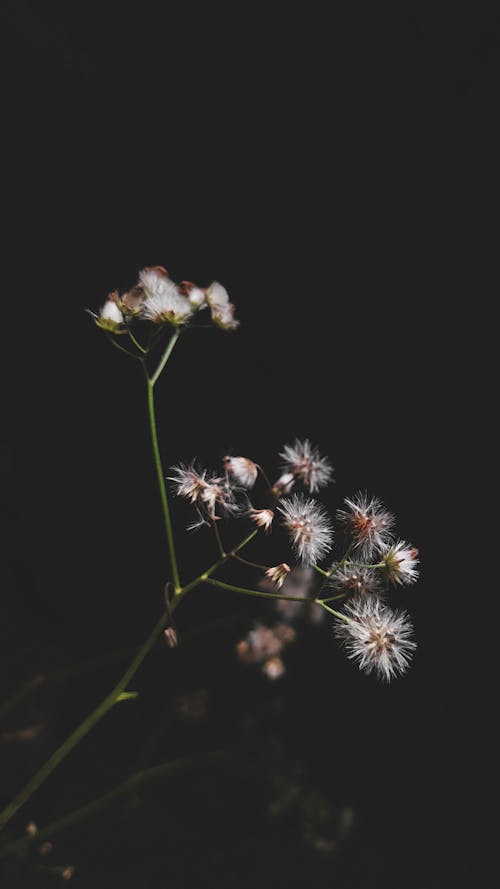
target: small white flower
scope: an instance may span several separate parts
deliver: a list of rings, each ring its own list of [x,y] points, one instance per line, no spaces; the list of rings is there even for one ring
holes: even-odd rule
[[[301,494],[295,494],[289,499],[282,500],[279,509],[284,518],[284,523],[290,535],[293,547],[299,559],[306,564],[313,564],[319,561],[331,549],[333,534],[331,521],[323,505]]]
[[[229,301],[227,290],[217,281],[211,283],[205,292],[206,302],[210,308],[212,320],[222,329],[231,330],[236,329],[240,324],[234,317],[235,306]]]
[[[392,531],[395,521],[394,516],[385,509],[378,498],[369,498],[366,493],[359,492],[352,498],[345,498],[346,510],[338,510],[338,519],[352,536],[354,545],[362,560],[370,559],[374,553],[383,549],[385,545],[393,539]]]
[[[383,549],[380,560],[384,565],[386,577],[389,581],[396,584],[414,583],[418,578],[418,550],[404,541],[399,540],[395,543]]]
[[[272,585],[278,589],[281,589],[292,569],[285,562],[267,569],[266,568],[265,575],[271,581]]]
[[[361,596],[351,601],[344,610],[350,622],[337,620],[334,628],[336,635],[345,647],[349,658],[358,662],[359,669],[369,673],[375,671],[383,679],[388,681],[399,673],[405,673],[416,645],[412,640],[413,628],[405,612],[393,611],[376,598]]]
[[[333,475],[333,469],[327,458],[321,456],[319,450],[307,439],[303,441],[296,439],[293,445],[286,445],[280,456],[284,460],[283,471],[291,474],[302,483],[307,490],[314,493],[330,481]]]
[[[192,314],[192,309],[188,298],[180,293],[176,285],[169,277],[166,271],[161,267],[143,269],[139,275],[139,280],[145,294],[145,298],[140,308],[140,317],[158,324],[167,323],[178,325],[186,322]]]
[[[236,483],[248,489],[252,488],[258,476],[258,466],[251,460],[245,457],[237,456],[238,457],[226,456],[223,461],[227,473],[235,479]]]
[[[274,512],[269,509],[251,509],[249,512],[249,516],[254,523],[259,527],[263,527],[267,533],[270,531],[274,517]]]

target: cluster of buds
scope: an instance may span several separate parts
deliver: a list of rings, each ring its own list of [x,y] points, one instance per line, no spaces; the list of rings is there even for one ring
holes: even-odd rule
[[[225,456],[221,475],[189,466],[177,466],[170,477],[176,494],[187,499],[197,508],[199,520],[191,528],[218,518],[244,516],[270,534],[276,518],[288,534],[290,547],[284,559],[270,566],[262,566],[258,586],[291,599],[280,599],[277,605],[282,620],[294,621],[302,614],[324,616],[325,612],[313,605],[319,597],[326,603],[335,599],[344,600],[342,618],[335,621],[337,637],[360,668],[367,672],[374,671],[386,681],[407,668],[414,648],[411,623],[405,612],[392,610],[385,600],[393,590],[414,583],[418,577],[418,549],[394,536],[395,518],[378,499],[361,492],[345,500],[342,509],[337,510],[336,519],[345,541],[345,554],[331,564],[331,553],[335,546],[335,522],[322,502],[310,496],[333,480],[333,470],[329,462],[309,440],[297,441],[283,448],[279,477],[272,485],[259,465],[248,457]],[[239,644],[238,653],[243,661],[256,663],[259,659],[248,637]],[[256,490],[266,506],[251,503]],[[297,600],[311,598],[305,605]],[[264,490],[257,484],[260,475]],[[330,556],[330,564],[322,565]],[[315,577],[318,589],[314,590]]]
[[[213,324],[225,330],[235,330],[239,325],[234,316],[235,310],[226,290],[219,282],[213,282],[206,288],[202,288],[192,282],[186,281],[176,284],[162,265],[143,269],[139,274],[138,281],[130,290],[122,294],[116,291],[110,293],[98,314],[91,313],[97,325],[108,332],[116,334],[126,333],[128,324],[136,319],[151,322],[155,325],[168,325],[178,328],[186,326],[201,310],[208,309]]]

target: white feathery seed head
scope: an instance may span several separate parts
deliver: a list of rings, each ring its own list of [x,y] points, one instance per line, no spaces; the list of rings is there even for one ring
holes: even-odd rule
[[[331,520],[322,504],[301,494],[295,494],[290,498],[282,500],[278,508],[283,517],[284,524],[290,536],[293,547],[300,561],[306,564],[313,564],[321,560],[332,547],[333,533]]]
[[[380,560],[384,565],[384,569],[387,579],[394,584],[413,584],[418,578],[419,572],[417,567],[418,563],[418,549],[408,544],[405,541],[399,540],[397,542],[384,548],[381,555]]]
[[[192,313],[192,308],[188,298],[180,292],[176,284],[170,279],[166,270],[161,267],[143,269],[139,275],[139,280],[145,294],[145,298],[140,307],[140,317],[158,324],[167,323],[178,325],[185,323],[190,317]]]
[[[382,680],[389,681],[398,674],[403,674],[408,667],[416,644],[412,641],[413,627],[406,613],[402,611],[393,611],[376,597],[361,596],[354,599],[346,605],[345,612],[348,622],[338,619],[335,624],[335,634],[345,648],[349,658],[358,662],[359,669],[369,673],[375,671]]]
[[[350,534],[355,548],[363,560],[369,559],[377,552],[383,549],[385,545],[392,541],[392,531],[395,521],[394,516],[387,511],[379,499],[375,497],[370,498],[366,493],[360,492],[353,497],[344,499],[347,510],[339,510],[337,514],[339,520]]]
[[[223,461],[226,472],[241,486],[248,489],[252,488],[258,476],[258,465],[248,458],[239,456],[234,457],[230,456],[225,456]]]
[[[284,460],[282,468],[283,472],[292,474],[294,478],[299,480],[309,492],[314,493],[333,479],[333,468],[327,458],[322,457],[317,447],[313,446],[308,439],[301,441],[296,439],[293,445],[286,445],[279,456]]]

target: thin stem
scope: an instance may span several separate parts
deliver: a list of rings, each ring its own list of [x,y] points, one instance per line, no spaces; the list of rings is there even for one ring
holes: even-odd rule
[[[329,577],[345,564],[349,557],[355,545],[355,541],[352,541],[349,545],[342,559],[332,565],[328,572]]]
[[[216,521],[212,519],[212,525],[216,539],[219,550],[221,556],[225,556],[226,554],[217,525]]]
[[[112,344],[114,346],[119,350],[123,352],[130,357],[137,360],[142,361],[142,357],[131,352],[127,349],[121,345],[109,335],[107,335],[108,339]]]
[[[140,351],[144,356],[147,355],[148,350],[140,343],[132,332],[127,322],[126,322],[127,331],[130,338],[133,343]]]
[[[317,599],[319,600],[317,602],[326,603],[340,599],[342,599],[346,597],[347,593],[341,593],[330,597]]]
[[[209,577],[202,577],[202,581],[226,590],[249,596],[267,599],[292,601],[301,602],[305,604],[309,604],[314,603],[321,604],[321,600],[313,599],[306,597],[296,597],[283,594],[266,593],[261,591],[245,588],[223,582],[217,579]]]
[[[344,614],[333,609],[326,604],[325,604],[324,600],[318,599],[317,598],[316,603],[322,607],[327,611],[339,619],[347,623],[353,622],[349,618]]]
[[[155,372],[150,377],[152,388],[154,386],[167,362],[180,335],[180,330],[176,328],[170,339]]]
[[[323,576],[328,578],[329,577],[330,577],[329,573],[315,564],[311,564],[313,565],[311,567]]]
[[[127,685],[165,628],[168,618],[164,613],[134,659],[117,684],[113,689],[52,755],[8,806],[0,814],[0,830],[4,827],[16,813],[74,748],[115,704],[120,696],[125,690]]]
[[[152,378],[147,377],[147,385],[148,407],[150,426],[152,445],[163,512],[170,560],[175,589],[176,593],[180,591],[181,587],[177,563],[171,520],[164,475],[160,454],[157,434],[154,403],[153,382]]]
[[[182,588],[177,595],[178,598],[182,597],[195,587],[206,580],[231,557],[233,556],[251,541],[258,533],[260,529],[256,528],[248,535],[236,546],[229,552],[222,556],[205,571]]]
[[[269,566],[253,562],[242,557],[237,554],[233,554],[233,558],[248,566],[262,570],[266,570],[273,566]]]
[[[165,611],[156,624],[151,633],[115,687],[75,730],[41,767],[28,783],[4,810],[0,814],[0,830],[4,827],[74,748],[106,714],[115,704],[168,624],[171,616],[185,594],[201,583],[230,557],[229,553],[211,566],[201,575],[179,590],[177,595],[170,604],[170,615]],[[233,553],[243,548],[259,531],[257,527],[233,549]]]

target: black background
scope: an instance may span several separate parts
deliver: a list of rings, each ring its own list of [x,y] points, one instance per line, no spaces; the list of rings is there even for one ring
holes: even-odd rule
[[[42,825],[106,791],[140,767],[251,738],[253,750],[145,793],[137,805],[60,836],[47,864],[75,863],[75,885],[296,886],[443,887],[469,881],[484,887],[497,884],[482,854],[471,854],[473,836],[484,838],[492,784],[486,756],[491,741],[481,640],[488,631],[477,613],[477,562],[482,526],[465,505],[481,486],[481,458],[470,459],[471,444],[489,438],[479,393],[489,365],[485,340],[492,289],[480,279],[493,237],[477,233],[488,212],[498,67],[498,17],[493,5],[423,14],[419,5],[324,10],[318,5],[202,3],[120,5],[6,2],[2,13],[4,210],[3,355],[6,359],[1,460],[6,524],[1,630],[3,698],[34,673],[56,671],[142,641],[160,613],[165,556],[140,369],[112,349],[83,309],[97,310],[109,290],[129,288],[144,265],[164,264],[175,280],[222,281],[237,307],[238,332],[196,331],[181,342],[157,388],[159,431],[166,466],[193,457],[215,467],[226,452],[251,456],[275,475],[279,450],[298,435],[316,441],[336,465],[336,484],[325,499],[332,510],[359,488],[378,494],[398,517],[398,531],[421,551],[422,580],[400,598],[414,617],[419,648],[411,673],[387,687],[355,671],[337,650],[329,627],[305,629],[291,656],[287,677],[273,685],[236,663],[233,644],[265,607],[201,590],[179,615],[180,631],[199,627],[197,642],[173,653],[159,646],[134,682],[142,697],[107,717],[15,819],[10,835],[18,835],[32,816]],[[119,666],[107,664],[102,671],[52,685],[12,712],[2,737],[3,795],[7,801],[119,675]],[[304,841],[303,809],[273,819],[267,808],[280,768],[287,787],[297,780],[314,811],[327,806],[326,832],[335,835],[340,811],[354,810],[353,827],[331,855]],[[214,554],[206,534],[184,537],[182,509],[176,522],[185,575]],[[175,704],[178,694],[202,689],[208,696],[207,716],[183,723]],[[26,870],[8,870],[5,885],[52,885],[54,879],[34,855]],[[32,724],[43,726],[34,741],[12,740],[12,732]]]

